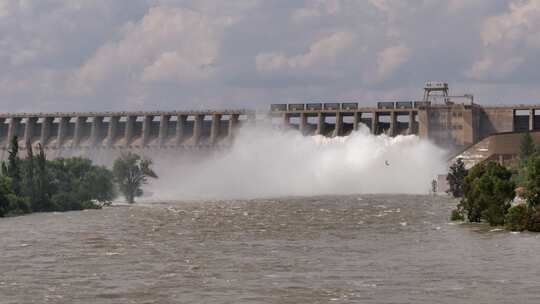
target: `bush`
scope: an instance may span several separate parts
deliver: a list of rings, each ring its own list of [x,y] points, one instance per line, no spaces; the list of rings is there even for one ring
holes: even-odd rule
[[[9,216],[19,215],[26,214],[31,212],[31,209],[29,199],[25,197],[21,197],[14,194],[9,194],[8,196],[9,206],[9,210],[7,214]]]
[[[520,204],[510,208],[505,218],[505,229],[512,231],[523,231],[528,228],[529,214],[527,206],[524,204]]]
[[[455,209],[451,211],[450,220],[453,221],[462,221],[464,220],[464,216],[462,212],[457,209]]]
[[[539,208],[535,208],[531,210],[531,214],[529,216],[527,226],[527,230],[534,232],[540,232],[540,210],[537,209]]]
[[[494,162],[481,163],[471,168],[464,180],[463,189],[464,193],[464,197],[457,208],[464,211],[467,217],[470,222],[479,222],[482,220],[486,221],[493,226],[503,224],[505,216],[515,195],[515,184],[511,179],[512,173],[504,167]]]

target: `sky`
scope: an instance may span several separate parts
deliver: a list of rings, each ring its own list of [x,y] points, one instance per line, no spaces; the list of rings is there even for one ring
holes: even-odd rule
[[[472,93],[479,104],[534,103],[540,100],[540,0],[311,0],[244,0],[240,1],[188,0],[0,0],[0,112],[217,109],[238,108],[267,109],[270,103],[333,101],[355,101],[367,106],[383,99],[420,99],[425,80],[448,81],[452,94]]]

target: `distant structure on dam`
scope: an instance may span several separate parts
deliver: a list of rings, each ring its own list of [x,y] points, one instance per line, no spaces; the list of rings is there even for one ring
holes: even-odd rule
[[[57,157],[67,155],[76,150],[79,155],[86,155],[101,150],[141,150],[148,151],[169,149],[175,151],[214,149],[229,146],[237,128],[248,122],[267,123],[279,128],[296,128],[305,135],[346,136],[363,124],[374,134],[384,134],[391,136],[414,134],[427,139],[449,150],[453,156],[460,157],[472,163],[492,159],[502,162],[511,161],[515,156],[520,133],[530,131],[540,138],[540,104],[530,105],[484,106],[475,103],[472,95],[450,95],[447,82],[427,82],[424,87],[424,97],[420,100],[402,100],[378,101],[374,107],[365,107],[356,102],[327,102],[272,104],[268,112],[260,113],[250,110],[142,112],[26,113],[0,114],[0,159],[5,159],[11,138],[17,135],[22,151],[29,144],[36,146],[39,142],[44,146],[49,157]]]
[[[449,95],[448,83],[442,82],[426,82],[424,89],[424,96],[422,100],[392,101],[377,102],[376,107],[363,107],[354,102],[338,103],[331,102],[276,104],[271,104],[271,115],[285,126],[297,129],[305,135],[344,136],[358,129],[360,123],[366,125],[372,134],[385,134],[391,136],[414,134],[427,139],[448,150],[452,157],[448,160],[452,162],[459,156],[469,165],[488,160],[494,160],[504,163],[513,161],[516,156],[521,133],[529,131],[540,140],[540,104],[526,105],[482,106],[474,102],[474,95]]]

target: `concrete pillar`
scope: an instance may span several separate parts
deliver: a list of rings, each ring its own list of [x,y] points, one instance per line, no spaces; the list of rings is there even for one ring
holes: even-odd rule
[[[65,139],[68,129],[69,122],[70,118],[68,117],[61,117],[59,123],[58,133],[57,138],[57,147],[58,149],[61,148]]]
[[[170,115],[161,115],[160,117],[159,134],[158,136],[159,146],[163,146],[165,144],[168,134],[169,123],[170,119]]]
[[[5,133],[6,137],[4,137],[4,131],[6,118],[1,118],[0,116],[0,143],[5,141],[5,142],[8,142],[8,140],[6,141],[7,137],[7,132],[6,135]]]
[[[143,120],[142,133],[142,144],[143,146],[147,146],[150,140],[152,124],[153,120],[154,117],[150,115],[145,115]]]
[[[84,125],[86,122],[87,118],[85,117],[76,117],[74,134],[74,138],[73,142],[74,146],[78,147],[82,139],[83,133]]]
[[[195,115],[194,125],[193,129],[192,144],[194,145],[198,145],[200,139],[202,134],[202,126],[204,118],[204,115]]]
[[[128,116],[126,121],[125,134],[124,136],[125,138],[126,145],[130,145],[132,141],[134,134],[134,127],[137,117],[135,116]]]
[[[45,117],[43,120],[41,128],[41,131],[40,142],[43,147],[45,147],[50,136],[50,131],[54,118],[52,117]]]
[[[290,114],[286,113],[284,113],[283,116],[283,129],[289,129],[290,125]]]
[[[532,131],[534,130],[534,123],[535,111],[534,109],[530,109],[529,112],[529,130]]]
[[[37,121],[37,117],[28,117],[26,120],[24,135],[24,142],[26,146],[29,142],[31,145],[31,142],[33,135],[35,127]]]
[[[229,116],[228,135],[230,137],[231,137],[235,134],[238,123],[239,118],[239,114],[232,114]]]
[[[12,117],[9,124],[8,131],[8,140],[10,144],[14,136],[16,136],[18,128],[19,128],[21,120],[21,118],[17,117]]]
[[[342,134],[343,116],[341,112],[336,112],[336,116],[334,136],[341,136]]]
[[[422,110],[418,110],[417,114],[418,120],[418,133],[421,138],[429,138],[429,132],[430,134],[429,127],[429,114],[427,109],[420,109]]]
[[[300,115],[299,126],[299,130],[304,136],[307,132],[307,117],[306,113],[302,113]]]
[[[391,111],[390,114],[390,123],[389,132],[389,136],[395,136],[396,134],[396,123],[397,125],[396,118],[396,113],[395,111]]]
[[[180,146],[182,143],[184,139],[184,133],[187,116],[185,115],[178,115],[177,118],[176,132],[175,136],[176,146]]]
[[[353,117],[353,130],[356,131],[359,129],[359,125],[361,117],[361,113],[359,112],[354,112]]]
[[[415,112],[411,111],[407,114],[409,114],[409,122],[408,131],[408,135],[411,135],[415,133],[415,128],[414,130],[415,124],[414,117],[414,113]]]
[[[93,119],[91,127],[90,144],[91,148],[92,147],[98,144],[99,139],[103,122],[104,117],[97,117],[97,116],[93,118]]]
[[[317,135],[323,135],[325,131],[325,114],[323,113],[318,113],[317,120],[316,136]]]
[[[120,117],[116,116],[114,116],[110,118],[110,120],[107,135],[107,144],[108,146],[112,146],[114,143],[117,136],[118,129],[118,125],[120,120]]]
[[[378,127],[378,112],[372,112],[371,127],[371,133],[375,135],[376,133],[377,135]]]
[[[210,139],[212,144],[214,144],[217,142],[220,130],[221,122],[221,115],[219,114],[213,114],[212,117],[211,132]]]

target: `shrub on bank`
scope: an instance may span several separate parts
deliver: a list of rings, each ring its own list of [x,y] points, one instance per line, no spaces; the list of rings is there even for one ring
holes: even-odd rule
[[[520,204],[510,208],[507,213],[504,220],[506,229],[512,231],[523,231],[528,228],[529,216],[529,212],[526,204]]]
[[[529,209],[530,214],[528,214],[528,217],[527,230],[533,232],[540,232],[540,210],[537,209],[539,208],[531,208],[533,209]]]
[[[462,212],[457,209],[455,209],[451,211],[450,220],[453,221],[462,221],[464,220],[464,216]]]

